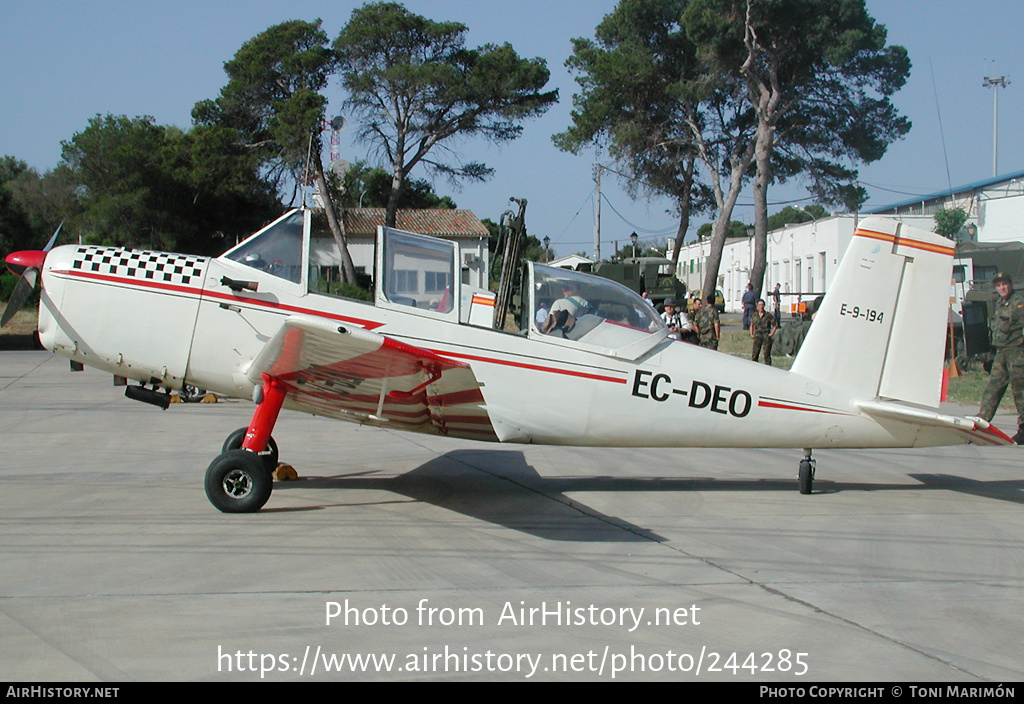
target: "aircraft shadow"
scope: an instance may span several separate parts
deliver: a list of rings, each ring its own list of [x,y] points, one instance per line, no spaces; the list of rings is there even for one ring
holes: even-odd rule
[[[587,506],[566,494],[585,492],[729,492],[760,491],[797,492],[797,479],[723,479],[708,477],[624,477],[606,476],[544,477],[526,462],[523,452],[503,450],[456,450],[395,477],[375,476],[375,472],[355,472],[326,477],[311,477],[295,482],[275,483],[275,491],[311,488],[368,489],[390,492],[414,501],[427,503],[471,517],[549,540],[592,542],[663,542],[667,539],[649,530]],[[944,490],[1024,505],[1024,480],[979,481],[949,474],[907,474],[920,484],[838,482],[820,478],[815,481],[814,494],[829,494],[847,491],[888,492]],[[277,509],[283,511],[308,509]]]
[[[548,540],[591,542],[664,542],[665,538],[649,530],[601,512],[564,495],[565,491],[612,490],[602,484],[612,478],[595,478],[592,489],[590,479],[558,481],[544,478],[526,461],[522,451],[458,450],[443,455],[399,476],[383,477],[367,472],[358,472],[326,477],[312,477],[295,482],[275,482],[275,491],[312,488],[367,489],[385,491]]]

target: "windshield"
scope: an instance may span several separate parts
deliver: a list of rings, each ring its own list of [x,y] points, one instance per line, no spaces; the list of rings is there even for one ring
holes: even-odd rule
[[[656,342],[667,335],[665,324],[653,306],[631,290],[613,281],[592,275],[542,265],[533,264],[533,314],[531,324],[531,336],[550,339],[559,339],[593,345],[610,350],[620,350],[627,347],[642,346],[645,341]]]
[[[225,254],[224,257],[278,277],[297,283],[301,281],[302,265],[302,248],[304,216],[300,209],[283,217]]]

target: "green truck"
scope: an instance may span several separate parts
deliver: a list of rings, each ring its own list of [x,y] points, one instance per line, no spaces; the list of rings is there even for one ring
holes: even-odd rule
[[[681,305],[687,293],[686,285],[671,273],[672,263],[669,259],[658,257],[637,257],[611,261],[605,261],[594,264],[580,264],[576,270],[592,273],[617,282],[638,293],[646,290],[650,299],[659,306],[668,298],[675,298]]]

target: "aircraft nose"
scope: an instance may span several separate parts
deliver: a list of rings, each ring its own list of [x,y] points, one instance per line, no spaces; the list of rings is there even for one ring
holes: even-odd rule
[[[17,275],[21,275],[27,268],[33,267],[38,269],[42,268],[47,252],[35,250],[27,250],[25,251],[20,251],[9,254],[5,259],[8,270]]]

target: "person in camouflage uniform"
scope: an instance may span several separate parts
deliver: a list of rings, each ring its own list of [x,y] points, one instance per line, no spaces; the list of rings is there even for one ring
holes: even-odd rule
[[[764,363],[771,366],[771,350],[774,334],[779,329],[775,323],[774,316],[765,310],[765,302],[762,298],[756,302],[756,309],[750,319],[750,334],[753,339],[752,354],[751,361],[757,361],[761,350],[764,349]]]
[[[708,296],[706,305],[701,305],[701,299],[697,298],[694,302],[696,309],[694,316],[694,323],[699,331],[699,342],[700,346],[716,350],[718,349],[720,334],[720,318],[718,310],[714,306],[715,296]]]
[[[1007,274],[1000,272],[993,279],[993,284],[1000,297],[989,322],[992,344],[997,351],[991,370],[990,381],[982,397],[979,416],[986,421],[991,421],[1005,392],[1007,385],[1011,386],[1018,415],[1018,432],[1012,439],[1018,444],[1024,444],[1024,297],[1014,291],[1012,281]]]

